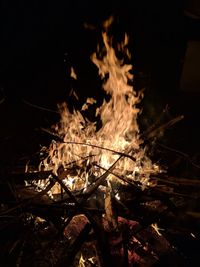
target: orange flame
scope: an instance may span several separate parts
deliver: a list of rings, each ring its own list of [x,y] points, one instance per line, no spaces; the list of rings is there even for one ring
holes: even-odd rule
[[[103,85],[105,92],[111,96],[109,101],[104,100],[102,106],[96,109],[96,116],[99,115],[102,125],[101,129],[97,130],[96,123],[90,121],[82,116],[81,111],[74,110],[72,114],[68,109],[66,102],[59,106],[61,117],[60,123],[55,126],[55,130],[59,135],[63,137],[63,143],[52,142],[49,152],[49,157],[43,162],[46,169],[51,169],[57,174],[59,167],[63,165],[65,176],[64,182],[72,189],[81,189],[86,188],[89,182],[88,179],[93,179],[100,175],[114,163],[118,159],[120,155],[125,154],[120,159],[115,166],[115,170],[118,175],[122,175],[129,180],[138,180],[144,187],[149,185],[149,178],[151,173],[159,172],[159,168],[146,156],[144,149],[140,148],[141,141],[139,137],[139,129],[137,121],[137,117],[139,110],[136,106],[141,99],[141,94],[136,93],[130,83],[133,79],[133,74],[131,74],[132,65],[128,64],[124,64],[123,60],[119,60],[117,57],[106,32],[105,30],[102,34],[103,41],[105,48],[105,55],[101,60],[95,52],[91,58],[94,64],[98,67],[100,77],[103,79],[107,78]],[[129,58],[131,56],[127,48],[128,38],[126,34],[123,44],[117,46],[124,51]],[[81,110],[85,110],[95,103],[94,99],[88,98]],[[107,180],[111,182],[114,178],[114,174],[109,174]]]

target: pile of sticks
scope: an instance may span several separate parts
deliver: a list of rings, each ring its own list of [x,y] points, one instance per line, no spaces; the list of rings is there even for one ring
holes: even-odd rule
[[[114,266],[118,267],[139,266],[195,266],[195,261],[199,257],[190,251],[199,247],[200,241],[200,179],[193,177],[184,177],[163,173],[151,176],[149,182],[152,186],[142,188],[140,182],[130,181],[114,173],[116,162],[108,169],[104,169],[104,173],[88,186],[86,190],[70,190],[63,181],[63,175],[62,170],[57,176],[51,171],[39,171],[25,172],[17,168],[5,171],[1,165],[0,183],[0,266],[16,266],[20,267],[29,266],[54,266],[58,267],[71,266],[99,266],[103,267]],[[179,161],[174,166],[178,170],[178,163],[182,157],[194,168],[199,171],[200,167],[185,154],[170,148],[157,142],[157,137],[167,128],[183,118],[180,116],[158,127],[160,119],[142,135],[145,147],[149,141],[153,142],[158,151],[163,151],[162,156],[167,154],[174,155]],[[106,194],[106,179],[111,174],[117,178],[110,186],[118,190],[118,194]],[[60,192],[50,196],[49,193],[55,184],[59,184]],[[37,181],[44,181],[45,186],[38,191]],[[59,142],[63,141],[59,136],[55,135]],[[119,158],[127,155],[120,153]]]
[[[0,200],[1,204],[0,213],[1,259],[3,259],[2,266],[94,266],[109,266],[113,264],[117,266],[158,266],[167,261],[169,266],[183,266],[191,258],[178,245],[176,241],[179,236],[187,243],[199,242],[200,238],[200,214],[198,201],[200,197],[200,180],[172,177],[165,174],[150,177],[150,182],[156,185],[142,190],[138,182],[127,182],[123,184],[115,182],[114,186],[118,188],[120,199],[112,195],[106,196],[101,189],[110,173],[114,174],[111,167],[84,191],[72,191],[64,184],[61,176],[57,176],[50,171],[23,173],[1,173]],[[50,198],[48,192],[56,183],[60,184],[61,192]],[[38,192],[35,184],[35,180],[45,180],[46,188]]]

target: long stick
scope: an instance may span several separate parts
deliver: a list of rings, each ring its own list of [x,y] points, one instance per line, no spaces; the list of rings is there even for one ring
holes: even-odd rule
[[[56,137],[61,143],[68,144],[76,145],[89,146],[94,148],[98,148],[99,149],[108,151],[122,156],[127,157],[133,160],[134,162],[135,160],[135,158],[134,157],[127,154],[128,153],[121,152],[108,148],[105,147],[92,144],[89,144],[84,142],[68,141],[64,141],[59,135],[48,130],[43,128],[40,129]]]

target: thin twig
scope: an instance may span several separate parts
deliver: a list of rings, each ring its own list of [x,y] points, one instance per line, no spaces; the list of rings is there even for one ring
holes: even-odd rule
[[[55,133],[47,129],[43,128],[41,128],[41,130],[57,138],[61,143],[68,144],[77,145],[88,146],[96,148],[103,150],[105,150],[119,155],[129,158],[134,161],[135,161],[135,158],[134,157],[127,154],[128,153],[121,152],[108,148],[105,147],[92,144],[90,144],[82,142],[70,141],[64,141],[62,137]]]
[[[157,143],[158,145],[163,148],[171,152],[173,152],[180,155],[181,156],[185,158],[189,161],[191,165],[199,169],[200,169],[200,165],[198,165],[191,160],[188,154],[185,153],[176,149],[170,147],[165,145],[158,142]]]
[[[0,215],[1,216],[7,214],[16,210],[21,209],[27,206],[32,203],[32,201],[38,198],[40,198],[44,195],[45,195],[50,191],[53,186],[54,186],[55,182],[51,180],[50,182],[45,189],[40,192],[37,193],[37,194],[30,198],[24,199],[20,202],[17,205],[17,206],[11,208],[1,212]]]
[[[52,173],[52,170],[48,171],[41,171],[31,172],[19,173],[13,172],[9,174],[6,175],[6,180],[14,179],[16,182],[19,181],[24,181],[24,180],[28,181],[35,180],[36,181],[40,180],[44,180],[48,179],[49,175],[53,174]]]
[[[152,130],[151,132],[147,133],[146,137],[145,135],[142,135],[142,139],[143,138],[146,140],[154,138],[158,133],[165,130],[170,127],[184,118],[184,116],[182,115],[180,116],[179,116],[173,119],[157,128]]]
[[[158,175],[158,178],[154,173],[154,176],[151,176],[150,180],[156,180],[161,182],[165,184],[165,183],[175,185],[173,186],[178,186],[182,185],[198,187],[200,186],[200,180],[195,179],[179,178],[175,177],[165,176],[162,178],[161,179]]]
[[[1,100],[0,99],[0,104],[1,104],[5,101],[6,97],[4,91],[4,89],[2,87],[0,90],[3,96]]]
[[[49,112],[59,114],[59,112],[54,110],[53,110],[43,107],[33,104],[24,99],[22,99],[22,102],[27,105],[35,108],[40,110]]]
[[[89,198],[97,189],[106,179],[110,173],[110,171],[112,171],[115,167],[118,162],[123,157],[122,155],[109,167],[110,168],[106,170],[96,181],[93,185],[88,188],[87,188],[86,192],[85,192],[81,203]]]
[[[71,199],[77,206],[78,207],[80,208],[80,205],[76,198],[71,192],[68,188],[63,182],[60,178],[55,175],[52,174],[52,178],[59,183],[61,187],[62,187],[69,196]]]
[[[179,193],[173,192],[169,191],[171,192],[169,192],[165,190],[160,189],[162,188],[155,187],[154,190],[168,195],[173,196],[182,197],[194,199],[198,199],[199,197],[200,196],[196,196],[189,194],[188,195],[186,194]]]
[[[133,188],[137,187],[137,183],[139,184],[139,182],[135,183],[131,182],[125,178],[117,174],[110,170],[108,170],[105,168],[97,164],[93,164],[99,168],[109,172],[109,173],[113,175],[120,180],[121,180],[126,183],[129,184],[129,185],[135,187]]]
[[[62,143],[64,142],[63,138],[58,134],[54,132],[51,131],[51,130],[41,127],[40,129],[44,132],[50,134],[52,136],[56,137],[56,139]]]
[[[168,108],[168,106],[165,107],[165,108],[161,113],[155,122],[142,134],[145,136],[147,136],[151,131],[152,133],[153,129],[154,131],[158,124],[160,123],[162,118],[166,112]]]
[[[0,100],[0,104],[2,104],[5,100],[7,98],[4,97]]]
[[[85,146],[89,146],[103,150],[105,150],[119,155],[125,157],[129,158],[134,161],[135,161],[135,158],[134,157],[127,154],[123,152],[121,152],[111,149],[96,145],[92,144],[89,144],[82,142],[67,141],[63,143],[70,144],[81,145]]]
[[[96,154],[91,154],[93,155],[84,156],[86,157],[81,157],[80,159],[72,161],[66,164],[65,166],[73,165],[78,162],[81,161],[83,161],[91,157],[94,157],[98,155]]]

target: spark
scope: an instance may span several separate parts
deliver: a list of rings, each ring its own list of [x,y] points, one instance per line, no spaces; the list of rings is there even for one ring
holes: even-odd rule
[[[189,234],[194,238],[196,238],[196,236],[192,233]]]
[[[77,76],[73,67],[71,67],[71,77],[75,79],[76,80],[77,80]]]
[[[115,196],[116,199],[119,200],[120,200],[120,197],[118,192]]]

